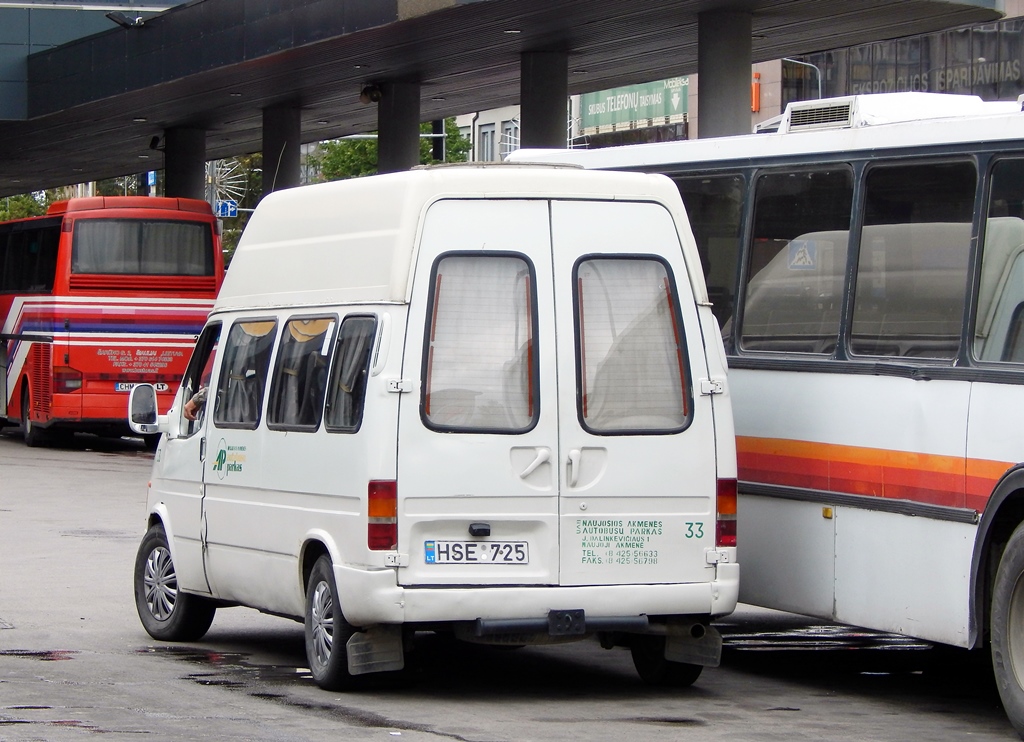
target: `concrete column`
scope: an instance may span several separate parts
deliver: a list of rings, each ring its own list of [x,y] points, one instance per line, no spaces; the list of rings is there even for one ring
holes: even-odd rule
[[[520,147],[525,148],[565,148],[567,143],[568,119],[568,52],[526,52],[521,55],[520,130]]]
[[[420,84],[408,82],[389,82],[381,84],[381,99],[378,104],[378,173],[385,173],[403,171],[420,164],[419,140],[420,128]]]
[[[264,196],[274,191],[290,188],[300,184],[301,176],[301,119],[299,107],[291,104],[263,108],[263,134],[262,183]]]
[[[165,131],[164,161],[165,165],[165,192],[167,196],[206,199],[205,185],[206,167],[205,129],[182,127],[172,127]]]
[[[700,138],[746,134],[751,132],[750,92],[752,48],[752,22],[750,13],[738,11],[713,11],[698,13],[698,91],[699,99],[698,134]]]

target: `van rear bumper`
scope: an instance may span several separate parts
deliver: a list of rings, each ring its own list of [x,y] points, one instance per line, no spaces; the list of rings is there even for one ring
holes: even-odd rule
[[[460,588],[444,587],[405,588],[397,584],[395,570],[361,570],[335,565],[334,569],[342,610],[348,622],[356,626],[366,626],[375,624],[428,623],[485,619],[525,619],[546,617],[551,610],[584,610],[588,616],[669,615],[697,615],[720,616],[734,612],[738,598],[739,564],[731,563],[717,565],[717,578],[712,582],[644,585],[633,584],[561,587],[557,586],[497,586]]]

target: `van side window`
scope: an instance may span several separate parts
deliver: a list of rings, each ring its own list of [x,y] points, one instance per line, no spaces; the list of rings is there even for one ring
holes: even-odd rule
[[[202,427],[206,409],[205,402],[197,407],[196,419],[190,420],[185,416],[184,406],[195,394],[204,389],[209,393],[212,377],[213,366],[221,331],[220,322],[208,326],[204,329],[197,342],[191,359],[182,381],[182,387],[179,429],[184,437],[192,436]]]
[[[537,360],[535,349],[535,284],[532,265],[521,255],[499,254],[449,254],[438,259],[433,269],[428,316],[427,346],[424,354],[421,414],[426,426],[435,429],[470,432],[520,433],[533,428],[538,415]]]
[[[230,427],[253,429],[258,425],[276,327],[276,320],[238,321],[230,329],[224,348],[213,421],[220,427]]]
[[[268,427],[314,430],[319,426],[322,416],[327,380],[327,367],[336,321],[334,317],[292,318],[284,326],[277,355],[268,410]]]
[[[355,433],[361,424],[365,395],[366,382],[369,372],[371,353],[376,332],[377,320],[372,316],[352,316],[345,319],[342,323],[335,351],[327,397],[325,426],[329,432]]]
[[[574,295],[576,311],[578,410],[582,426],[596,434],[625,433],[677,433],[689,424],[692,408],[692,393],[677,293],[667,265],[654,256],[647,258],[583,258],[576,264]]]

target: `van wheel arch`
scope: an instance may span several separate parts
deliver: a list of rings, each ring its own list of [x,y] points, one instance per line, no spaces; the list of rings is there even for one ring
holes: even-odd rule
[[[320,557],[325,555],[333,559],[329,547],[322,541],[314,539],[306,542],[302,547],[300,560],[301,574],[300,573],[302,593],[304,596],[308,589],[310,577],[314,566]]]

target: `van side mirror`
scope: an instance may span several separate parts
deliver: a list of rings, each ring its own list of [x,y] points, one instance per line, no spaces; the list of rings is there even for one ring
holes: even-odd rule
[[[129,426],[133,432],[141,434],[152,434],[160,432],[158,415],[157,398],[155,387],[150,384],[139,384],[131,389],[129,399]]]

